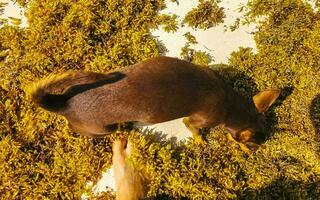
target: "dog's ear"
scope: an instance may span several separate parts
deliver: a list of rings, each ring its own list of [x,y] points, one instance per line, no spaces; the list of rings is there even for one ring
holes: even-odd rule
[[[281,91],[282,90],[276,89],[268,89],[261,92],[260,92],[253,97],[253,101],[256,108],[259,113],[263,113],[267,110],[269,109],[269,108],[279,96]]]

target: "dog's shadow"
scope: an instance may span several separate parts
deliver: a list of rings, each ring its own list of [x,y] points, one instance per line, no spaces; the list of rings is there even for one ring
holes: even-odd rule
[[[152,129],[146,128],[142,128],[144,129],[138,128],[139,132],[142,134],[145,139],[151,143],[157,143],[163,146],[169,145],[175,150],[173,156],[177,158],[179,157],[179,153],[184,151],[185,148],[187,148],[186,145],[187,142],[190,138],[183,139],[181,140],[174,136],[170,135],[167,134],[161,131],[158,131],[153,128]]]

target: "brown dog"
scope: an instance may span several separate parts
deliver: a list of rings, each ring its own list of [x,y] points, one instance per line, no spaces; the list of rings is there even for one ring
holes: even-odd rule
[[[253,101],[249,101],[235,91],[213,70],[174,58],[166,57],[158,57],[128,67],[124,69],[106,74],[102,74],[90,72],[71,72],[63,74],[50,76],[35,84],[31,92],[32,99],[40,106],[48,110],[65,116],[74,130],[80,134],[94,137],[104,135],[116,129],[118,123],[127,122],[138,122],[146,124],[154,124],[184,117],[184,123],[191,130],[196,141],[203,142],[199,129],[205,127],[214,127],[218,125],[223,125],[230,131],[234,139],[242,143],[261,143],[266,124],[263,112],[267,110],[279,95],[280,91],[276,89],[271,89],[261,92],[253,97]]]

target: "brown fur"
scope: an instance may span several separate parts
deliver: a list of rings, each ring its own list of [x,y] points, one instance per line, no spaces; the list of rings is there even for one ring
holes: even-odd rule
[[[183,117],[188,117],[185,121],[188,128],[193,132],[195,136],[199,136],[199,129],[205,127],[214,127],[218,125],[223,125],[232,133],[233,137],[239,141],[242,131],[249,130],[251,134],[246,133],[245,142],[261,142],[260,135],[255,133],[265,131],[265,120],[262,113],[272,104],[279,94],[280,90],[269,90],[260,93],[254,97],[254,101],[249,101],[235,91],[213,70],[174,58],[166,57],[158,57],[128,67],[124,69],[107,74],[100,74],[89,72],[75,72],[64,75],[57,75],[52,78],[46,79],[37,84],[31,92],[34,101],[44,108],[65,116],[75,131],[83,135],[92,136],[100,136],[106,134],[115,128],[117,123],[128,122],[137,122],[151,124],[163,122]],[[62,91],[56,95],[55,91]]]

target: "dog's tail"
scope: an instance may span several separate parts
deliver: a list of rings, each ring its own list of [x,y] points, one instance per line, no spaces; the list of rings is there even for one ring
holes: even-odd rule
[[[58,113],[65,110],[68,100],[72,97],[84,91],[110,83],[115,82],[123,78],[125,75],[119,72],[115,72],[107,74],[103,74],[90,72],[79,71],[81,72],[68,72],[57,74],[51,75],[37,82],[30,87],[27,92],[35,103],[41,107],[47,110]]]

